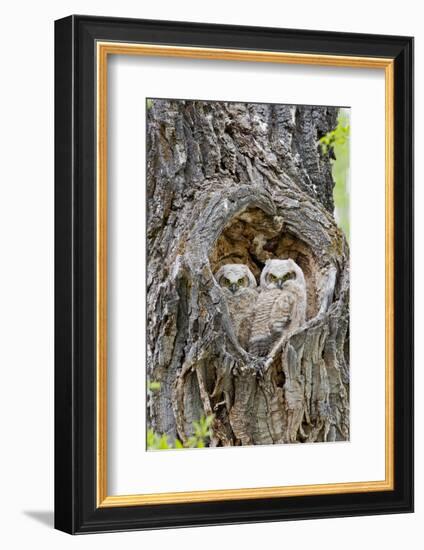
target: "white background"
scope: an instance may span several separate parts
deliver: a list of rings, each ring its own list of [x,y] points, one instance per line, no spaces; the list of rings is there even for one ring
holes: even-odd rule
[[[141,548],[210,548],[240,546],[256,548],[266,541],[296,548],[333,549],[356,549],[376,545],[389,549],[422,547],[422,526],[424,518],[423,483],[424,437],[422,426],[424,407],[420,389],[424,383],[422,347],[417,346],[416,355],[417,420],[416,443],[416,513],[411,515],[353,518],[135,533],[72,537],[52,530],[53,480],[53,120],[53,20],[71,13],[184,20],[360,32],[416,35],[416,147],[418,160],[416,170],[416,204],[423,205],[424,195],[421,184],[424,174],[420,151],[424,150],[423,118],[424,76],[424,33],[419,3],[412,0],[377,3],[361,0],[349,4],[343,13],[343,3],[307,1],[285,3],[272,0],[233,2],[227,0],[211,2],[161,0],[156,3],[137,3],[129,1],[86,0],[70,2],[17,2],[3,6],[1,39],[2,73],[0,92],[1,161],[0,166],[0,242],[1,250],[0,291],[1,331],[0,362],[3,377],[0,389],[1,448],[0,487],[0,540],[5,548],[40,547],[45,548]],[[424,220],[421,215],[416,222],[416,281],[422,281],[424,276],[423,253]],[[416,290],[416,310],[420,313],[424,305],[422,285],[418,284]],[[421,316],[417,313],[416,326],[417,341],[421,342],[424,326]]]
[[[109,417],[108,442],[109,457],[108,494],[124,494],[204,490],[381,480],[385,478],[385,410],[384,406],[385,306],[385,99],[384,70],[366,70],[249,63],[118,56],[109,61],[109,126],[108,235],[109,265],[108,395]],[[145,451],[145,246],[145,97],[217,99],[350,106],[351,116],[351,283],[351,440],[347,442],[303,445],[261,446],[250,448],[205,449],[201,451],[175,451],[154,453]],[[373,220],[372,247],[368,225],[363,220]],[[372,163],[363,161],[373,151]],[[267,464],[267,468],[258,468],[257,464]],[[160,476],[145,473],[160,471]]]

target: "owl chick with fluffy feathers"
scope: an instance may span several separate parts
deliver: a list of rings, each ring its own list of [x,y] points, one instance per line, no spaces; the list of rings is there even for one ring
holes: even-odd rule
[[[281,260],[275,259],[267,261],[261,274],[259,294],[255,309],[248,349],[252,354],[262,357],[267,355],[277,340],[285,333],[291,332],[303,324],[306,319],[306,308],[307,300],[305,279],[302,269],[291,259]]]
[[[256,279],[247,265],[241,264],[226,264],[216,272],[215,277],[222,289],[226,299],[235,334],[238,339],[241,346],[247,350],[250,337],[251,327],[258,293],[256,289],[257,285]]]

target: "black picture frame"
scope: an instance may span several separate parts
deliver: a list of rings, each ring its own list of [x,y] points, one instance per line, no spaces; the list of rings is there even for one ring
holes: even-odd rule
[[[409,37],[327,32],[98,17],[73,15],[55,22],[55,528],[72,534],[127,530],[272,521],[409,512],[413,511],[413,39]],[[139,506],[97,507],[96,456],[96,159],[95,45],[98,40],[265,51],[276,51],[330,55],[389,58],[394,60],[394,276],[395,280],[394,309],[394,490],[356,493]]]

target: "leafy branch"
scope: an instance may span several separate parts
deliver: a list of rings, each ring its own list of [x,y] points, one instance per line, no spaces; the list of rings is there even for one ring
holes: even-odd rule
[[[333,148],[338,145],[344,145],[349,138],[350,128],[350,124],[343,125],[343,123],[339,121],[337,127],[320,138],[319,143],[320,143],[323,154],[328,154],[330,148]]]

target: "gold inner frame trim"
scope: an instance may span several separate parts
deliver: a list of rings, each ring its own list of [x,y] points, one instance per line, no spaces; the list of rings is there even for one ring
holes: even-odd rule
[[[394,155],[394,60],[389,58],[358,57],[229,49],[169,46],[146,44],[98,41],[96,45],[97,63],[97,228],[97,339],[96,344],[97,358],[97,507],[137,506],[153,504],[165,504],[314,495],[385,491],[394,489]],[[385,278],[385,423],[385,480],[373,481],[250,488],[109,496],[107,490],[107,63],[109,55],[130,55],[257,62],[377,69],[385,69],[385,153]]]

